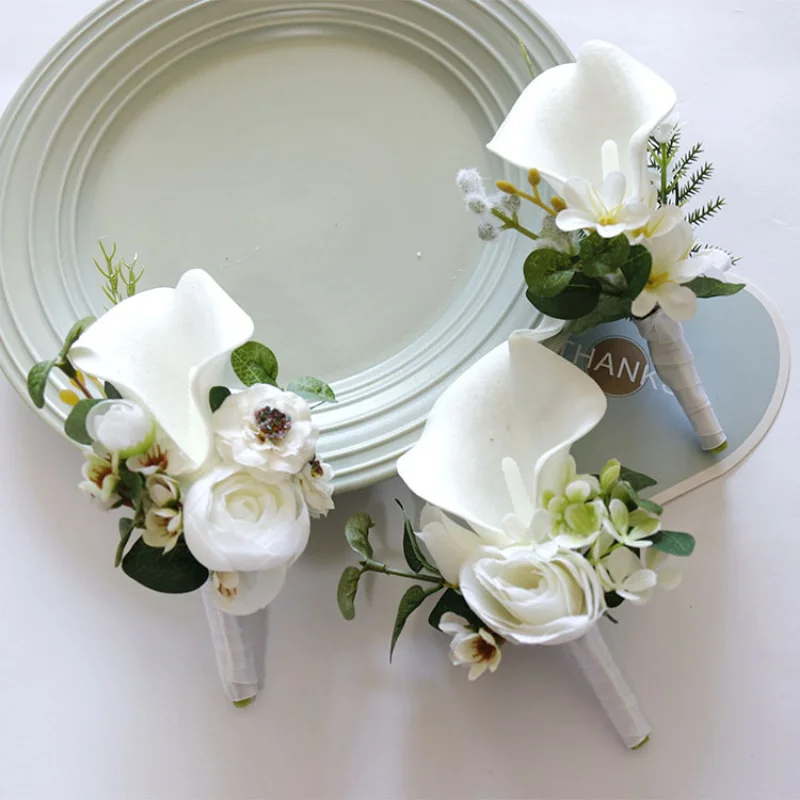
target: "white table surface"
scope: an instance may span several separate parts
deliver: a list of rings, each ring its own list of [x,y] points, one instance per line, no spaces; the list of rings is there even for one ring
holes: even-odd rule
[[[411,499],[397,480],[342,498],[335,514],[314,529],[311,545],[270,612],[266,691],[248,711],[232,709],[221,694],[199,598],[152,595],[110,567],[116,534],[75,490],[81,456],[32,414],[0,379],[1,525],[0,586],[0,797],[102,799],[387,798],[708,798],[753,800],[800,797],[800,580],[800,532],[793,442],[800,434],[795,385],[791,385],[782,413],[764,443],[730,475],[669,504],[669,525],[698,534],[697,554],[684,565],[684,585],[645,608],[623,607],[619,626],[603,626],[654,727],[651,744],[635,754],[623,749],[567,653],[558,648],[506,649],[500,672],[472,684],[447,662],[446,640],[428,627],[422,614],[410,623],[389,666],[388,638],[402,583],[386,578],[358,603],[358,622],[342,622],[333,599],[338,574],[351,557],[342,535],[343,522],[353,510],[369,510],[397,548],[399,520],[391,498]],[[800,178],[800,2],[796,0],[676,0],[662,4],[614,0],[539,0],[537,8],[574,50],[587,38],[604,38],[628,49],[676,86],[691,136],[702,137],[718,169],[714,188],[729,197],[730,206],[713,226],[713,238],[743,256],[740,272],[772,295],[785,317],[793,346],[800,344],[800,206],[797,201]],[[94,4],[92,0],[0,0],[0,105],[6,102],[45,51]]]

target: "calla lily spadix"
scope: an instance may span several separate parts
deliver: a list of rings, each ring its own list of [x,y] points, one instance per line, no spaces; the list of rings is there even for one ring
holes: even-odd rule
[[[138,402],[151,413],[161,427],[196,469],[202,466],[210,455],[213,443],[207,393],[233,350],[250,339],[255,329],[252,320],[207,273],[201,270],[190,270],[183,275],[175,288],[157,288],[137,294],[112,308],[87,329],[70,351],[70,358],[80,370],[112,383],[125,396]]]
[[[530,524],[534,505],[545,490],[556,488],[564,473],[570,446],[594,428],[606,412],[606,398],[596,383],[578,368],[540,344],[535,331],[518,331],[462,374],[437,400],[419,442],[398,460],[398,473],[411,490],[429,503],[468,522],[477,531],[501,535],[505,518],[513,511],[522,516],[524,524]]]
[[[559,194],[570,177],[581,177],[601,187],[608,172],[621,171],[625,177],[629,196],[642,198],[649,184],[646,169],[646,149],[649,136],[672,112],[676,102],[676,93],[665,80],[619,48],[602,41],[590,41],[582,46],[576,63],[557,66],[540,74],[525,88],[487,148],[507,161],[526,169],[536,168]]]

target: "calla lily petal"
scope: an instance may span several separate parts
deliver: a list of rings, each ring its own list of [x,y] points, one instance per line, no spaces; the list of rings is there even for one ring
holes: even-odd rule
[[[409,488],[426,501],[466,521],[483,535],[501,536],[504,518],[513,508],[502,464],[507,457],[515,461],[534,501],[544,489],[557,487],[563,476],[570,445],[590,431],[600,421],[606,409],[606,397],[594,381],[576,367],[539,343],[535,331],[519,331],[468,369],[436,401],[419,442],[398,460],[398,472]]]
[[[524,91],[489,144],[488,149],[504,159],[523,168],[537,168],[558,193],[569,178],[580,175],[600,187],[604,178],[601,154],[607,141],[615,142],[619,153],[619,169],[627,179],[628,192],[640,197],[647,186],[646,163],[646,145],[651,132],[672,112],[676,102],[675,92],[667,82],[628,54],[613,45],[599,41],[590,41],[582,47],[576,63],[554,67],[537,76]]]
[[[230,352],[251,338],[254,328],[252,320],[206,272],[192,269],[183,275],[175,288],[157,288],[136,295],[116,305],[87,329],[69,353],[78,369],[114,384],[125,396],[137,401],[151,412],[161,427],[196,468],[202,465],[210,454],[212,443],[207,393]]]

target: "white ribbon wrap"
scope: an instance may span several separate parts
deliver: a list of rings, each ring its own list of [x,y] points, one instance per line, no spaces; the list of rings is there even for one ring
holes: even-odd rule
[[[266,629],[266,608],[249,615],[239,616],[228,614],[220,610],[212,601],[210,584],[206,582],[201,591],[220,676],[226,695],[235,703],[254,698],[263,685],[260,675],[260,669]]]
[[[659,307],[654,313],[644,318],[634,320],[641,335],[648,343],[651,358],[657,375],[672,391],[686,414],[700,442],[701,448],[706,451],[716,450],[726,443],[726,436],[716,416],[694,365],[694,356],[685,338],[682,324],[670,317]]]
[[[581,638],[565,645],[576,659],[607,715],[626,746],[631,749],[638,748],[648,740],[651,728],[640,707],[636,698],[617,665],[596,624]]]

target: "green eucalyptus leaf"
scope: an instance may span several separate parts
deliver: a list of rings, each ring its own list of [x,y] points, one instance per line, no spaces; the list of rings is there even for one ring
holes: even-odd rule
[[[467,620],[474,630],[478,630],[484,625],[480,619],[472,610],[466,602],[460,592],[452,588],[448,588],[439,599],[429,616],[428,622],[434,629],[439,630],[439,624],[443,614],[449,612],[456,614]]]
[[[348,542],[351,548],[365,559],[368,560],[372,559],[373,554],[373,550],[368,538],[370,529],[375,526],[369,514],[365,512],[360,512],[351,516],[346,523],[345,534]]]
[[[391,662],[394,650],[398,639],[409,617],[422,603],[428,596],[440,590],[442,588],[437,586],[432,589],[424,590],[420,585],[412,585],[404,594],[400,601],[395,621],[391,640],[389,660]]]
[[[605,593],[605,601],[608,608],[615,608],[620,606],[624,602],[624,598],[620,597],[616,592],[611,591]]]
[[[314,377],[301,377],[290,382],[286,388],[286,390],[294,393],[307,400],[333,403],[337,402],[335,394],[332,388],[326,383]]]
[[[108,399],[122,399],[122,395],[116,388],[114,385],[107,381],[104,384],[104,393]]]
[[[92,440],[87,431],[86,426],[86,419],[89,412],[94,406],[103,401],[98,399],[82,399],[73,407],[65,422],[64,429],[67,436],[80,444],[89,446],[92,444]]]
[[[188,593],[198,589],[208,580],[209,570],[194,558],[182,535],[172,550],[166,552],[161,548],[149,547],[140,537],[122,560],[122,569],[131,578],[147,588],[161,593],[174,594]]]
[[[663,508],[654,502],[641,497],[633,486],[627,481],[621,480],[614,488],[612,492],[612,496],[625,502],[629,509],[641,508],[651,514],[659,516],[663,513]]]
[[[580,244],[580,269],[587,275],[593,277],[601,277],[614,272],[623,267],[629,256],[630,246],[627,236],[623,234],[610,239],[603,238],[595,232],[591,232]]]
[[[133,505],[134,510],[139,510],[144,500],[145,484],[146,478],[141,472],[135,472],[123,467],[120,473],[119,493]]]
[[[251,341],[234,350],[231,355],[231,364],[234,371],[237,376],[245,386],[251,386],[260,383],[276,385],[278,373],[278,362],[272,350],[266,346],[257,342]]]
[[[343,572],[340,578],[337,588],[337,601],[340,612],[345,620],[351,621],[355,616],[355,607],[354,605],[360,579],[362,572],[356,566],[349,566]]]
[[[39,362],[32,367],[27,376],[27,386],[29,395],[36,408],[42,409],[45,404],[45,393],[48,379],[51,372],[55,365],[55,361],[51,360]]]
[[[588,331],[599,325],[631,317],[631,299],[614,295],[602,293],[594,310],[574,322],[570,329],[570,335],[579,335]]]
[[[689,556],[693,553],[695,546],[695,538],[690,534],[682,532],[670,531],[663,530],[649,538],[653,543],[653,547],[663,552],[673,555],[683,557]]]
[[[642,245],[634,245],[630,249],[627,261],[620,267],[628,285],[624,294],[632,301],[640,294],[647,284],[652,270],[652,257],[648,250]]]
[[[627,482],[637,493],[658,484],[656,480],[644,474],[632,470],[622,465],[620,472],[620,480]]]
[[[216,412],[228,397],[232,394],[231,390],[226,387],[220,386],[214,386],[209,391],[209,403],[212,414]]]
[[[65,358],[71,348],[82,334],[90,325],[96,321],[95,316],[88,316],[75,323],[66,336],[65,340],[57,360]]]
[[[524,263],[524,275],[528,288],[534,295],[544,297],[553,297],[565,289],[572,279],[574,272],[571,268],[571,258],[565,253],[549,248],[541,248],[531,252]]]
[[[700,276],[685,284],[699,298],[710,298],[722,296],[729,296],[737,293],[744,289],[747,284],[741,283],[730,283],[706,276]]]
[[[598,281],[576,272],[567,287],[554,297],[543,297],[535,294],[528,290],[527,295],[528,301],[541,312],[556,319],[569,320],[574,320],[585,316],[593,311],[597,305],[601,294],[601,287]]]
[[[397,499],[396,502],[403,512],[404,522],[403,550],[405,559],[409,567],[416,573],[418,573],[425,569],[437,575],[441,574],[439,570],[430,563],[426,558],[420,547],[418,538],[413,528],[412,524],[401,503]]]
[[[125,548],[131,536],[134,527],[134,523],[133,519],[123,517],[119,519],[119,528],[120,540],[115,554],[114,567],[119,567],[123,558]]]

